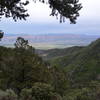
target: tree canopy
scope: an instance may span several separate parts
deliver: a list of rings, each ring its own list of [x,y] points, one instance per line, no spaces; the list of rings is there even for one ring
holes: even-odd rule
[[[69,19],[71,23],[75,24],[76,22],[76,20],[79,15],[79,11],[82,7],[80,3],[79,4],[79,0],[48,0],[47,3],[48,1],[49,6],[52,10],[51,14],[50,15],[58,17],[60,14],[60,22],[64,22],[66,17],[67,18]],[[4,16],[7,18],[11,17],[15,20],[13,21],[17,21],[19,19],[21,20],[22,19],[26,20],[26,16],[27,17],[30,15],[27,13],[27,9],[26,11],[25,7],[28,3],[29,5],[29,0],[28,0],[24,2],[21,0],[0,0],[0,17],[1,19],[3,15]],[[47,0],[39,0],[40,2],[45,3],[46,1]],[[36,1],[38,0],[34,0],[32,1]]]
[[[0,42],[3,37],[4,33],[4,31],[3,33],[1,29],[0,32]]]
[[[28,1],[24,2],[21,2],[21,0],[0,0],[0,17],[5,16],[7,18],[11,17],[16,21],[18,19],[24,19],[25,20],[27,16],[30,16],[26,13],[27,9],[26,11],[24,7],[29,3]]]
[[[58,64],[54,61],[55,65],[49,60],[48,59],[49,66],[49,68],[47,64],[36,52],[37,48],[34,52],[32,48],[25,48],[30,46],[29,45],[24,38],[20,37],[18,37],[15,43],[15,48],[9,48],[0,46],[0,100],[100,100],[100,68],[97,66],[100,66],[100,39],[97,40],[88,46],[78,49],[69,48],[71,52],[66,51],[65,55],[63,55],[57,58]],[[51,60],[56,60],[55,58]],[[69,56],[67,54],[68,52]],[[62,61],[62,63],[59,62]]]

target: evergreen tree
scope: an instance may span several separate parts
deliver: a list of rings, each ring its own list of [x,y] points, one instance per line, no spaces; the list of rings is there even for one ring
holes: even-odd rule
[[[0,42],[3,37],[4,33],[4,31],[3,33],[1,29],[0,32]]]
[[[76,23],[76,20],[79,15],[79,11],[82,7],[80,3],[79,5],[79,0],[47,0],[49,1],[43,0],[39,0],[39,1],[43,3],[48,2],[49,4],[49,6],[52,10],[51,15],[54,16],[58,16],[60,13],[60,22],[64,21],[65,18],[68,18],[69,19],[71,23]],[[27,17],[30,15],[27,13],[27,9],[26,11],[25,6],[30,2],[27,0],[26,2],[22,2],[22,0],[0,0],[0,17],[5,16],[7,18],[12,17],[16,22],[18,18],[19,19],[21,20],[22,19],[26,20],[26,16]],[[32,0],[36,2],[37,0]]]

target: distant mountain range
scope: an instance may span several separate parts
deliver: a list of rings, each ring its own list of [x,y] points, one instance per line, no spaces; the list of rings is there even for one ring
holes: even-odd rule
[[[6,46],[9,47],[13,47],[13,45],[15,42],[17,38],[18,37],[22,37],[28,40],[29,40],[30,45],[31,45],[36,48],[39,49],[47,49],[58,48],[62,48],[76,46],[84,46],[88,45],[91,41],[95,40],[100,37],[100,35],[91,35],[87,34],[89,35],[84,34],[86,35],[80,34],[65,34],[61,33],[63,34],[39,34],[35,35],[29,34],[5,34],[5,35],[1,42],[0,41],[0,45]]]

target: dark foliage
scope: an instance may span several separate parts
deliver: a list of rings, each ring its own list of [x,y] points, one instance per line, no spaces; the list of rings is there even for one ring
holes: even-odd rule
[[[11,49],[10,48],[0,47],[0,88],[5,89],[9,88],[13,89],[17,92],[19,92],[21,89],[26,88],[32,87],[32,84],[35,82],[43,82],[47,83],[49,82],[48,79],[49,75],[50,77],[47,65],[38,55],[34,53],[34,49],[32,48],[27,48],[26,50],[27,45],[24,45],[24,48],[23,45],[20,45],[23,47]],[[22,44],[21,41],[19,45]]]
[[[52,10],[52,11],[51,15],[54,16],[58,16],[59,13],[60,15],[60,22],[64,22],[66,17],[67,18],[69,19],[71,23],[75,24],[76,22],[76,20],[79,15],[79,11],[82,7],[81,4],[77,3],[80,1],[78,0],[49,0],[50,7]]]
[[[79,11],[82,7],[80,3],[79,5],[79,0],[48,0],[49,6],[52,10],[52,11],[51,15],[54,16],[58,17],[60,14],[60,22],[64,22],[65,20],[65,18],[68,18],[69,19],[71,23],[75,24],[76,22],[76,20],[79,15]],[[26,20],[27,19],[25,18],[29,16],[26,9],[25,10],[25,6],[29,3],[29,1],[23,2],[20,0],[0,0],[0,17],[5,16],[7,18],[12,17],[16,22],[18,18],[19,19],[21,20],[22,19]],[[39,0],[40,1],[43,3],[44,3],[47,1],[43,0]],[[33,1],[37,1],[37,0],[33,0]]]
[[[3,33],[0,29],[0,42],[3,37],[4,33],[4,31]]]
[[[0,17],[5,16],[7,18],[12,17],[16,22],[18,18],[19,19],[23,19],[26,20],[26,17],[29,16],[26,12],[28,10],[25,10],[24,6],[26,6],[29,2],[28,1],[24,2],[23,2],[20,0],[0,0]]]

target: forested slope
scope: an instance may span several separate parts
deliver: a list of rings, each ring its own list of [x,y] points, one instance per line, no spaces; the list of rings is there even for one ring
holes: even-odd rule
[[[100,39],[97,40],[93,42],[89,45],[85,47],[73,47],[65,49],[60,50],[58,49],[45,51],[50,54],[49,55],[49,59],[45,60],[40,57],[40,55],[36,54],[36,52],[34,48],[28,45],[28,41],[20,37],[16,40],[15,47],[16,48],[12,48],[0,47],[0,100],[99,100],[100,98]]]
[[[53,66],[57,66],[61,68],[63,68],[67,71],[66,72],[69,76],[73,82],[79,83],[79,85],[81,81],[83,84],[90,81],[91,80],[99,80],[100,78],[100,39],[97,40],[93,42],[89,45],[85,47],[78,51],[75,52],[77,53],[73,53],[68,55],[68,54],[62,57],[58,57],[58,58],[52,60],[51,63]]]

